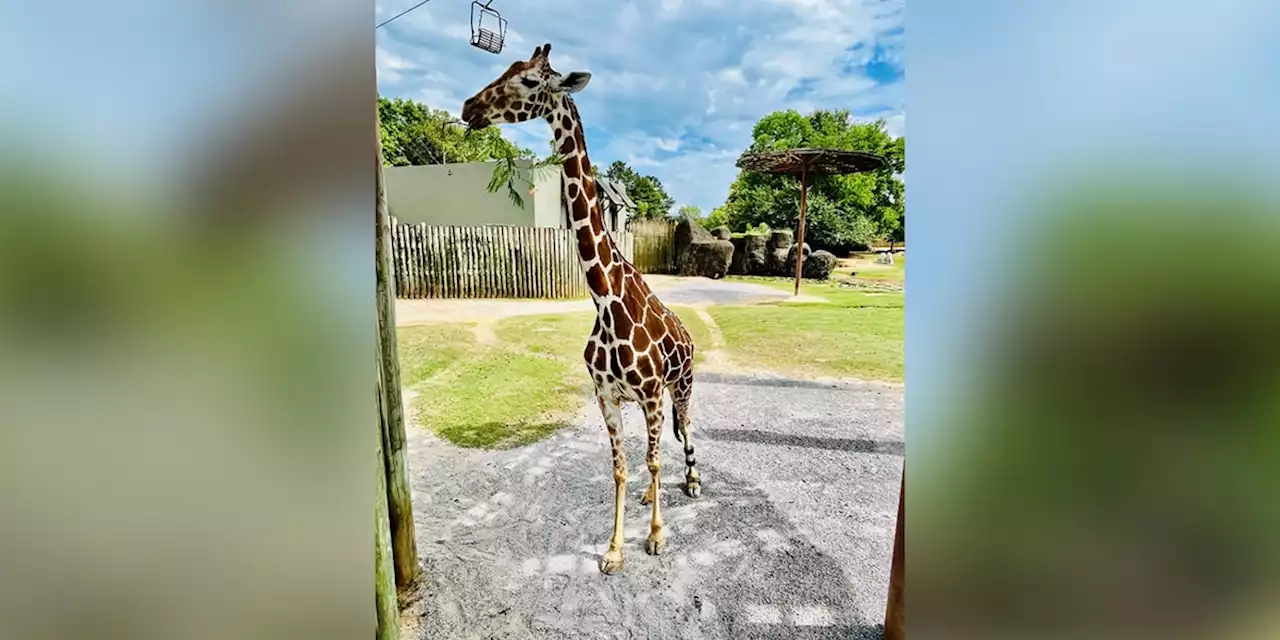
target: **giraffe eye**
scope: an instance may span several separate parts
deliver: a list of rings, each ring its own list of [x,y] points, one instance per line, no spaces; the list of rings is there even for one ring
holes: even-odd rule
[[[538,81],[533,79],[527,78],[522,78],[520,81],[523,86],[530,89],[538,87]]]

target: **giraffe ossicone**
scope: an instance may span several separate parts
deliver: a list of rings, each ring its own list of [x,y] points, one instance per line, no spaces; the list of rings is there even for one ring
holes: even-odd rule
[[[685,459],[685,492],[696,499],[702,490],[691,438],[689,408],[693,379],[693,342],[683,324],[656,296],[633,265],[621,254],[604,224],[579,113],[571,95],[584,89],[592,79],[589,72],[558,73],[549,64],[550,43],[537,47],[529,59],[514,62],[504,73],[463,103],[461,117],[471,129],[543,118],[551,125],[555,150],[564,158],[562,169],[564,197],[569,209],[580,261],[596,308],[596,320],[583,353],[611,443],[615,497],[613,533],[599,568],[608,575],[623,569],[623,533],[627,477],[621,406],[625,402],[638,402],[645,414],[647,433],[646,465],[652,479],[641,503],[652,506],[651,526],[645,547],[647,554],[660,554],[667,542],[660,509],[660,442],[665,391],[671,395],[674,436],[683,443]]]

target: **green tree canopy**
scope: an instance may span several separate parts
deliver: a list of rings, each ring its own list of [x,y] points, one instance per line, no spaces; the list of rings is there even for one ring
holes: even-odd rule
[[[865,248],[876,240],[892,238],[901,242],[905,219],[904,186],[898,175],[905,171],[905,138],[888,135],[883,120],[866,123],[855,122],[848,110],[819,110],[807,116],[793,110],[772,112],[759,120],[753,129],[753,142],[744,153],[805,147],[865,151],[879,154],[889,162],[885,168],[877,171],[843,176],[824,176],[810,179],[805,240],[815,247],[841,252]],[[798,222],[800,188],[795,177],[744,172],[732,183],[726,203],[708,215],[708,221],[724,222],[737,232],[762,224],[778,229],[794,229]]]
[[[520,147],[505,139],[497,126],[478,131],[467,131],[465,127],[447,125],[455,119],[445,111],[431,108],[424,104],[408,99],[389,99],[379,96],[378,105],[384,160],[384,164],[391,166],[476,162],[514,157],[520,159],[533,160],[536,156],[531,150]]]
[[[629,197],[637,204],[636,218],[660,218],[670,214],[675,202],[667,192],[659,179],[653,176],[640,174],[623,161],[613,161],[602,175],[608,179],[623,184]]]
[[[701,209],[695,205],[683,205],[678,210],[678,215],[683,218],[689,218],[700,222],[703,218],[703,215]]]

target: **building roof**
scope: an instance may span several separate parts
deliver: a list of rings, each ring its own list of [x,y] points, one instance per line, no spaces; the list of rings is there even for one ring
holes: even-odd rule
[[[633,210],[636,208],[636,204],[627,196],[624,185],[618,182],[602,178],[597,178],[596,181],[603,195],[614,203]]]

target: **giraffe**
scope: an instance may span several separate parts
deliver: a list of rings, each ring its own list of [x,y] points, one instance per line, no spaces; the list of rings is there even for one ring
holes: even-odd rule
[[[503,74],[463,103],[461,116],[471,130],[481,129],[493,124],[522,122],[543,117],[553,129],[555,147],[564,160],[562,167],[564,197],[568,205],[581,263],[597,314],[583,354],[611,443],[615,501],[613,528],[607,552],[600,559],[600,571],[612,575],[623,569],[624,517],[628,467],[623,446],[622,403],[635,401],[644,411],[647,428],[647,465],[651,481],[640,503],[651,506],[651,525],[645,548],[649,555],[661,554],[667,539],[660,511],[660,437],[662,432],[664,391],[671,395],[674,437],[683,444],[686,465],[684,492],[694,499],[701,495],[701,482],[691,441],[689,408],[693,378],[693,344],[683,324],[654,294],[637,269],[622,256],[605,226],[585,142],[584,128],[571,95],[583,89],[592,77],[589,72],[556,73],[548,61],[551,44],[538,46],[527,61],[515,61]]]

